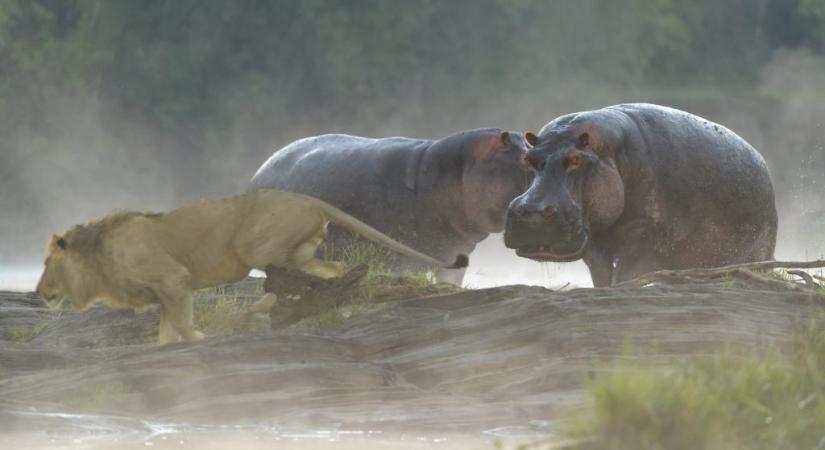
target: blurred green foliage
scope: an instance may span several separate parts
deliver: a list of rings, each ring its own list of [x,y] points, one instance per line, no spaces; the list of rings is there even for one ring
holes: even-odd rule
[[[586,444],[574,448],[585,449],[645,450],[650,449],[688,450],[707,449],[747,450],[770,449],[819,449],[825,447],[825,382],[821,374],[825,368],[825,332],[821,320],[812,320],[805,329],[799,331],[795,345],[782,352],[775,349],[763,355],[742,354],[731,349],[717,354],[692,357],[671,371],[624,362],[613,370],[600,373],[587,387],[594,402],[579,417],[568,424],[568,431],[572,436],[588,438]]]
[[[746,84],[754,81],[774,50],[782,46],[806,47],[816,54],[825,51],[825,0],[746,0],[681,2],[676,0],[586,0],[574,2],[527,0],[381,1],[294,0],[229,2],[216,0],[8,0],[0,3],[0,122],[4,136],[13,136],[23,128],[39,133],[55,132],[45,114],[56,96],[73,96],[97,103],[110,120],[109,129],[117,134],[121,118],[139,122],[154,132],[173,137],[180,146],[205,151],[222,147],[234,131],[264,139],[284,120],[324,123],[333,128],[378,119],[406,107],[448,109],[434,121],[473,108],[487,107],[518,88],[552,89],[553,84],[566,78],[617,85],[668,85],[705,82]]]
[[[629,101],[649,101],[682,108],[720,122],[741,134],[765,155],[783,201],[798,209],[811,209],[807,193],[821,191],[825,166],[821,120],[825,77],[825,0],[577,0],[347,0],[2,0],[0,12],[0,211],[26,211],[26,216],[0,223],[0,240],[0,255],[15,257],[39,252],[46,234],[114,207],[165,209],[202,196],[239,192],[271,151],[299,138],[333,131],[376,137],[394,135],[437,138],[462,129],[491,126],[534,131],[560,114]]]

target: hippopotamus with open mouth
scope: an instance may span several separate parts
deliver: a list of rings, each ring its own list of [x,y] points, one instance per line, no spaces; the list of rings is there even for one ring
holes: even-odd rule
[[[522,134],[494,128],[463,131],[438,140],[417,139],[398,137],[375,139],[337,134],[322,135],[298,140],[275,152],[258,170],[250,182],[249,189],[269,188],[302,193],[319,198],[343,210],[404,244],[437,258],[470,253],[478,243],[490,234],[503,231],[508,204],[526,189],[532,176],[523,163],[528,146]],[[465,272],[461,270],[436,271],[437,280],[461,284]],[[393,265],[396,272],[422,269],[419,263],[406,259],[398,259]],[[348,237],[343,230],[331,229],[330,240],[338,247],[347,243]]]
[[[751,145],[727,128],[686,112],[651,104],[622,104],[595,110],[564,115],[545,125],[538,136],[528,132],[525,137],[532,146],[525,158],[536,174],[530,188],[511,203],[507,216],[504,242],[521,256],[542,261],[571,261],[583,259],[589,268],[594,286],[608,286],[656,270],[707,267],[772,259],[776,240],[777,220],[773,188],[765,161]]]

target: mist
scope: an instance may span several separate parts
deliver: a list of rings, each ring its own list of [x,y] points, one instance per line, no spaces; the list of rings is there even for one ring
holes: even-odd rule
[[[102,306],[83,311],[49,310],[35,289],[49,236],[117,209],[165,211],[200,198],[244,192],[256,169],[276,150],[300,138],[327,133],[436,139],[461,130],[487,127],[536,132],[559,115],[627,102],[650,102],[685,110],[726,126],[747,140],[765,157],[774,184],[779,220],[777,260],[809,260],[825,256],[825,3],[821,0],[590,0],[568,1],[524,0],[284,0],[231,2],[216,0],[8,0],[0,5],[0,305],[0,447],[174,448],[334,448],[510,448],[524,441],[563,436],[560,424],[586,408],[595,378],[631,361],[667,374],[699,355],[730,354],[745,368],[746,355],[792,355],[800,345],[799,326],[820,320],[811,291],[735,287],[733,279],[697,285],[559,291],[592,284],[584,263],[544,264],[518,257],[504,246],[501,234],[488,237],[470,256],[465,287],[509,286],[496,289],[465,290],[442,284],[390,286],[391,300],[371,303],[377,284],[286,326],[249,312],[267,288],[257,279],[195,292],[195,325],[208,336],[204,341],[157,345],[161,306],[142,313]],[[779,377],[733,373],[734,380],[719,378],[724,393],[743,383],[755,389],[721,409],[752,418],[760,438],[772,430],[789,442],[778,410],[806,417],[787,429],[815,428],[811,415],[823,397],[801,382],[790,392],[775,391]],[[714,411],[698,400],[699,412],[678,405],[665,382],[666,400],[646,403],[671,405],[677,414],[656,416],[665,426]],[[787,366],[757,365],[792,381],[788,368],[808,369],[816,387],[816,361],[825,361],[822,351],[817,358],[789,359]],[[789,400],[779,409],[763,399]],[[300,306],[291,295],[283,309]],[[731,422],[711,421],[727,431]]]
[[[727,126],[751,143],[766,158],[776,189],[780,223],[777,259],[810,259],[825,254],[825,63],[821,13],[777,1],[704,2],[690,7],[666,1],[653,8],[640,1],[533,2],[478,1],[396,3],[315,1],[226,4],[222,2],[11,2],[1,8],[0,91],[3,95],[0,152],[0,267],[8,283],[32,287],[23,272],[39,270],[48,236],[116,209],[167,210],[201,197],[242,192],[257,167],[276,149],[304,136],[336,132],[374,137],[401,136],[436,138],[464,129],[492,126],[536,131],[558,115],[624,102],[652,102],[683,109]],[[515,282],[547,285],[588,284],[582,263],[549,266],[518,258],[501,244],[501,236],[491,236],[472,257],[468,278],[474,287]]]

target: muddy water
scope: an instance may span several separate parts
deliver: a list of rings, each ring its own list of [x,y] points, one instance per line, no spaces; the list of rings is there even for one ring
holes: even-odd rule
[[[4,419],[21,420],[31,420],[45,426],[38,430],[29,428],[18,431],[10,431],[0,434],[0,448],[49,449],[129,449],[133,448],[184,449],[227,449],[231,448],[256,449],[374,449],[491,448],[497,440],[509,446],[531,441],[529,437],[521,432],[518,436],[506,435],[500,438],[451,434],[426,435],[419,433],[386,433],[370,430],[309,429],[291,430],[265,424],[224,426],[169,423],[116,416],[57,413],[42,413],[30,411],[6,412]]]
[[[42,308],[33,294],[0,292],[0,447],[99,448],[173,447],[178,448],[258,448],[372,448],[490,448],[497,438],[509,443],[553,437],[559,421],[584,404],[583,381],[618,358],[637,358],[649,364],[668,365],[690,354],[707,352],[726,346],[744,352],[794,344],[791,337],[818,301],[804,294],[736,289],[723,285],[632,289],[590,289],[556,292],[540,287],[508,286],[405,301],[310,331],[297,329],[233,334],[190,345],[153,346],[158,321],[155,312],[142,315],[100,307],[81,313],[63,313],[58,317]],[[257,296],[240,288],[239,301],[251,301]],[[26,336],[21,330],[42,327],[37,336]],[[629,342],[634,353],[625,353]]]

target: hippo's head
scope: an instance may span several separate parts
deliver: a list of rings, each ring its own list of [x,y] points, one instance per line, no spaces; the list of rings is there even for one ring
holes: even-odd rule
[[[465,147],[466,152],[463,158],[461,181],[453,193],[458,200],[452,203],[459,205],[463,214],[465,231],[482,234],[497,233],[503,231],[508,207],[511,201],[526,190],[532,177],[532,172],[526,167],[525,156],[529,147],[523,134],[492,129],[484,132],[481,137]]]
[[[538,136],[527,132],[526,139],[533,147],[526,155],[526,160],[535,172],[535,178],[527,191],[513,200],[508,209],[505,233],[506,247],[516,249],[517,255],[537,260],[564,262],[580,259],[593,233],[611,226],[624,211],[624,186],[615,161],[615,144],[618,138],[611,130],[575,116],[563,116],[544,127]]]

